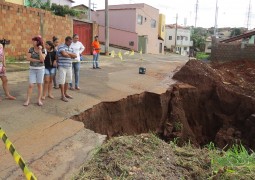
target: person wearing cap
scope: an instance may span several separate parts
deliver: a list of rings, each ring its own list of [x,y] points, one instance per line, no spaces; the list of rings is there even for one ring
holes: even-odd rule
[[[73,60],[72,65],[74,76],[75,82],[75,86],[74,88],[72,83],[68,84],[70,85],[70,90],[80,90],[79,83],[79,78],[80,74],[79,76],[80,70],[80,61],[82,54],[82,53],[85,49],[84,45],[79,41],[79,36],[78,34],[74,34],[73,37],[73,41],[71,45],[71,46],[73,49],[77,57],[74,59]]]
[[[61,100],[65,102],[69,102],[67,98],[72,99],[72,96],[68,95],[67,92],[69,84],[70,83],[72,82],[72,59],[78,58],[76,57],[78,56],[74,53],[74,49],[71,47],[72,41],[72,37],[69,36],[65,38],[65,44],[63,44],[59,46],[57,54],[58,58],[57,57],[58,65],[58,71],[59,71],[58,75],[58,79],[61,92]]]
[[[98,61],[100,52],[100,48],[101,50],[100,45],[98,40],[98,36],[95,36],[95,38],[93,42],[92,41],[93,56],[93,69],[100,69],[99,64],[98,66]]]
[[[42,86],[44,77],[44,73],[45,67],[44,62],[46,54],[46,50],[44,48],[43,41],[41,37],[39,36],[35,36],[37,37],[32,38],[32,41],[33,47],[30,48],[27,54],[27,61],[30,61],[29,74],[29,86],[27,92],[27,98],[24,104],[22,105],[27,106],[30,104],[30,97],[31,97],[34,85],[35,84],[37,84],[38,90],[38,97],[37,102],[39,106],[42,106],[43,104],[41,99],[42,97]]]

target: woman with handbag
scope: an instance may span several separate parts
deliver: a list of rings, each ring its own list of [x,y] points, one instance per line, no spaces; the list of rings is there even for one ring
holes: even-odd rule
[[[56,75],[56,68],[57,64],[56,59],[56,52],[54,48],[54,44],[50,41],[47,41],[45,46],[47,51],[47,54],[44,61],[45,67],[44,82],[43,93],[42,100],[44,100],[46,96],[46,93],[48,93],[48,97],[52,99],[54,98],[52,94],[52,89],[53,79]]]
[[[10,100],[15,100],[16,98],[10,95],[7,82],[8,82],[6,75],[6,63],[4,51],[3,45],[0,42],[0,77],[2,81],[2,85],[5,92],[6,98]],[[1,102],[1,97],[0,100]]]

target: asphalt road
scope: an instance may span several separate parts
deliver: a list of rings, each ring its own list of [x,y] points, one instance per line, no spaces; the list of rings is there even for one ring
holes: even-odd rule
[[[104,101],[115,101],[124,98],[129,95],[140,93],[144,91],[148,91],[158,93],[162,93],[174,82],[171,78],[175,70],[184,65],[189,58],[173,54],[165,56],[161,55],[144,55],[136,54],[133,56],[123,55],[123,61],[118,58],[100,56],[100,65],[102,69],[92,69],[91,56],[86,57],[81,66],[80,79],[81,91],[70,91],[70,94],[75,98],[67,103],[60,100],[60,91],[54,89],[53,92],[55,99],[46,99],[43,106],[39,107],[36,103],[36,88],[34,91],[31,104],[27,107],[21,106],[26,98],[26,92],[28,85],[28,71],[8,73],[9,84],[12,94],[17,97],[17,100],[13,101],[3,99],[3,89],[0,90],[0,94],[3,100],[0,104],[0,125],[6,132],[10,139],[14,144],[17,150],[22,156],[38,179],[70,179],[74,173],[78,171],[81,165],[90,158],[90,152],[96,147],[102,144],[105,138],[104,135],[97,134],[85,128],[83,124],[69,119],[72,115],[78,114],[92,107],[98,103]],[[21,171],[10,154],[5,148],[2,142],[0,142],[0,179],[23,179],[24,177]],[[147,71],[145,75],[140,75],[138,72],[139,67],[145,67]]]

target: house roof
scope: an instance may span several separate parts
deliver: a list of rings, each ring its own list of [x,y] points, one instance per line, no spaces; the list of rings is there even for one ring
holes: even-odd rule
[[[164,27],[172,29],[176,28],[176,24],[169,24]],[[180,29],[189,29],[189,27],[185,27],[178,25],[177,24],[177,28]]]
[[[144,3],[137,3],[135,4],[127,4],[113,5],[109,5],[109,10],[119,10],[134,9],[140,9],[145,7],[146,6],[153,8],[158,10],[158,9],[154,7]],[[104,11],[104,9],[100,9],[102,10],[97,10],[100,11]]]
[[[255,30],[248,32],[241,35],[236,36],[226,39],[219,41],[219,42],[223,43],[227,43],[243,39],[244,38],[248,38],[254,35],[255,35]]]
[[[89,7],[83,4],[78,4],[80,5],[72,6],[72,8],[80,7],[89,8]]]
[[[75,1],[73,0],[68,0],[72,3],[75,3]]]

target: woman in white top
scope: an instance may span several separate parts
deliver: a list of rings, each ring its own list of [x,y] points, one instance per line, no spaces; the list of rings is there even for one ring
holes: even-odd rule
[[[72,65],[73,70],[75,79],[75,86],[74,88],[72,83],[68,84],[70,85],[70,89],[72,90],[77,89],[75,90],[80,90],[79,83],[79,78],[80,64],[80,60],[82,52],[86,49],[85,48],[81,42],[79,40],[79,36],[76,34],[74,34],[73,37],[73,41],[71,45],[71,46],[74,50],[74,51],[77,56],[78,57],[74,59]]]

